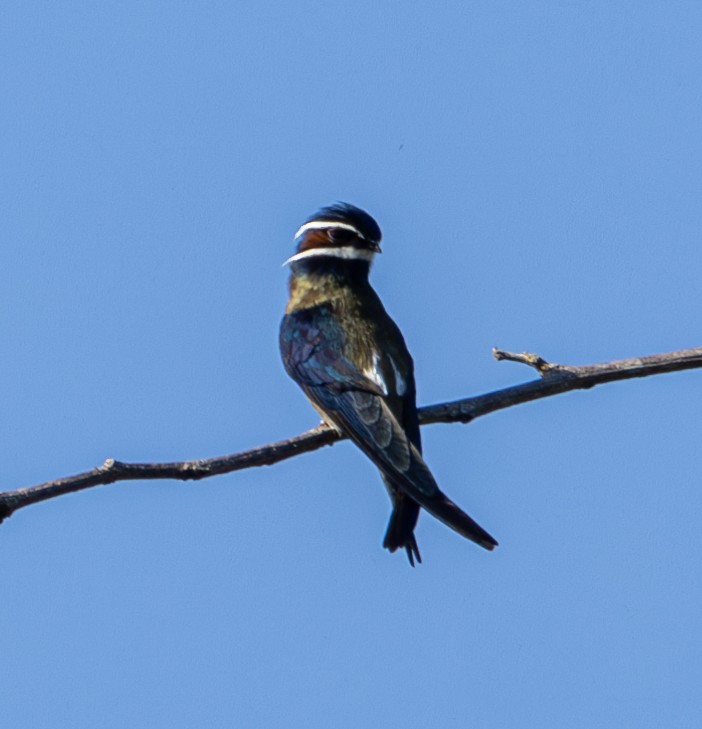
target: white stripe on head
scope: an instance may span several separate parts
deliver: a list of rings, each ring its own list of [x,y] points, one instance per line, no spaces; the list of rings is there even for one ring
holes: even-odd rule
[[[375,253],[370,250],[356,248],[352,246],[343,246],[341,247],[335,247],[313,248],[300,252],[292,256],[284,262],[283,266],[291,264],[298,261],[314,257],[318,257],[324,256],[348,260],[358,260],[371,262]]]
[[[350,224],[338,221],[324,220],[313,220],[302,225],[295,234],[294,239],[295,240],[305,232],[309,230],[333,228],[338,228],[352,231],[358,238],[365,239],[361,232],[354,226]]]

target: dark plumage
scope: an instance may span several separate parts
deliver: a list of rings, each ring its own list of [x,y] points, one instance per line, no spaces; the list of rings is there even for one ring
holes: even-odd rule
[[[382,236],[381,231],[376,221],[365,211],[351,204],[342,202],[338,202],[334,204],[320,209],[313,215],[306,219],[305,224],[317,220],[326,220],[352,224],[369,240],[379,243]]]
[[[421,560],[414,533],[420,506],[461,534],[489,550],[497,546],[495,540],[441,492],[421,455],[421,440],[416,407],[413,363],[401,333],[368,281],[371,260],[382,233],[371,216],[350,204],[341,203],[322,209],[305,222],[298,232],[297,252],[291,259],[290,297],[280,332],[281,353],[288,374],[297,382],[324,419],[347,435],[379,468],[394,505],[383,545],[391,551],[404,547],[411,563]]]

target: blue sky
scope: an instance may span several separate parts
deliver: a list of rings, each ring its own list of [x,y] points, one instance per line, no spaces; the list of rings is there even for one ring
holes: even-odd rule
[[[416,361],[420,404],[458,398],[531,379],[525,366],[492,361],[490,347],[534,351],[557,363],[589,363],[701,345],[702,193],[702,10],[697,3],[538,2],[40,3],[5,3],[0,24],[0,166],[1,488],[10,489],[93,468],[107,457],[141,461],[199,458],[233,452],[302,432],[318,420],[279,362],[276,333],[286,296],[285,260],[300,222],[321,205],[346,199],[370,210],[385,234],[372,280],[404,332]],[[380,548],[390,506],[376,472],[348,442],[280,464],[194,483],[141,482],[103,487],[22,510],[0,527],[3,723],[16,729],[231,726],[348,727],[695,727],[702,710],[700,372],[691,371],[561,396],[496,414],[470,424],[424,428],[426,457],[443,489],[501,541],[495,553],[486,554],[425,515],[417,528],[424,564],[416,569]]]

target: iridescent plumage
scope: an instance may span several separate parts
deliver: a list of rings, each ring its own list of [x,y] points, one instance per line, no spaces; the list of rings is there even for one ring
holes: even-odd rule
[[[290,298],[280,330],[281,354],[287,371],[326,420],[349,437],[379,468],[394,505],[383,545],[391,551],[404,547],[411,563],[421,560],[414,533],[420,506],[458,532],[489,550],[498,543],[440,491],[421,454],[421,440],[415,398],[414,367],[401,333],[367,280],[372,256],[380,250],[380,228],[370,215],[349,204],[342,203],[324,208],[303,223],[296,236],[297,251],[291,258]]]

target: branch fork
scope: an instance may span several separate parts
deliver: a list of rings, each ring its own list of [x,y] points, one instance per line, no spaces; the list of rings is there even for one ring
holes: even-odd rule
[[[539,355],[527,352],[517,353],[510,352],[493,347],[492,352],[494,358],[498,361],[511,361],[524,364],[533,368],[543,377],[549,374],[553,371],[560,368],[551,364],[544,359]]]
[[[498,361],[505,360],[527,365],[538,372],[539,379],[477,396],[420,408],[419,413],[420,424],[469,422],[480,416],[520,404],[573,390],[590,388],[598,384],[702,367],[702,347],[668,353],[582,366],[569,366],[551,363],[533,353],[512,353],[494,347],[493,355]],[[214,458],[167,463],[125,463],[110,457],[92,471],[10,491],[0,492],[0,523],[19,509],[65,494],[120,481],[158,479],[196,480],[257,466],[271,465],[344,439],[342,434],[322,424],[306,432],[288,439],[238,453]]]

